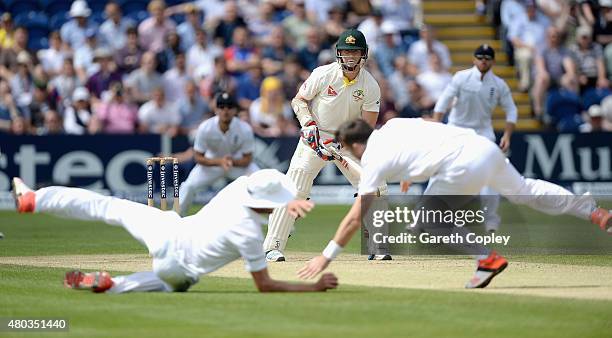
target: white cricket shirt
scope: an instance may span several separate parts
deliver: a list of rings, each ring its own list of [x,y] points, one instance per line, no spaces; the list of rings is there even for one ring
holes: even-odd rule
[[[242,176],[224,188],[202,209],[197,214],[184,218],[184,226],[178,230],[179,236],[174,244],[176,251],[183,253],[178,255],[180,264],[194,274],[199,275],[210,273],[235,260],[242,257],[247,271],[254,272],[267,268],[263,246],[264,238],[261,225],[267,223],[268,219],[241,205],[237,197],[246,187],[247,176]]]
[[[492,122],[492,113],[496,106],[501,106],[506,113],[506,122],[516,123],[517,119],[517,109],[512,98],[511,92],[507,84],[490,70],[485,75],[481,82],[481,72],[475,66],[469,69],[457,72],[453,77],[451,83],[447,86],[442,95],[438,100],[434,109],[435,112],[446,112],[455,97],[456,101],[450,113],[448,121],[449,124],[473,129],[479,134],[489,138],[494,137]]]
[[[390,120],[380,129],[373,132],[368,140],[366,149],[361,159],[362,171],[359,187],[359,194],[363,195],[376,192],[378,188],[386,182],[397,182],[401,180],[408,180],[412,182],[424,182],[437,173],[438,169],[444,164],[454,159],[463,146],[463,139],[477,136],[473,130],[451,126],[435,122],[431,122],[418,118],[395,118]]]
[[[234,158],[241,158],[244,154],[253,153],[254,149],[254,137],[252,129],[247,123],[235,117],[231,121],[228,131],[224,133],[220,130],[219,123],[219,118],[215,116],[201,123],[197,130],[194,142],[194,150],[203,154],[209,158],[217,158],[230,155]]]
[[[344,76],[340,65],[335,62],[330,64],[316,68],[300,88],[298,94],[310,102],[310,108],[312,116],[321,131],[333,134],[343,122],[362,117],[362,111],[379,112],[380,104],[380,88],[373,76],[366,69],[361,69],[358,75],[354,80],[349,82]]]

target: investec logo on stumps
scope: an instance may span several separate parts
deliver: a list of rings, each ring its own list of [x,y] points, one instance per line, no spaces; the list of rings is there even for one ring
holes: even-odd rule
[[[148,198],[151,199],[153,198],[153,167],[152,165],[148,165],[147,168],[147,172],[148,192]]]

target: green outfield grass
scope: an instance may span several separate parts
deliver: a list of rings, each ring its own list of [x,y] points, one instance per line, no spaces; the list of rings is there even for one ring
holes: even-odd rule
[[[205,277],[188,293],[101,295],[64,289],[60,284],[65,269],[0,265],[0,317],[64,317],[70,320],[70,331],[66,333],[27,333],[19,336],[120,337],[402,337],[413,336],[434,337],[447,336],[470,337],[609,337],[612,330],[612,301],[566,299],[481,293],[365,287],[343,285],[337,290],[322,294],[258,294],[250,280],[237,278]],[[0,230],[7,237],[0,241],[0,256],[39,256],[44,255],[145,253],[144,249],[121,228],[90,222],[73,221],[45,215],[18,215],[12,212],[0,212]],[[318,253],[334,233],[338,222],[349,207],[343,206],[319,206],[310,216],[298,222],[298,229],[290,241],[291,250]],[[541,256],[512,256],[517,261],[604,266],[612,265],[610,256]],[[359,252],[359,242],[355,240],[347,247],[347,252]],[[19,335],[0,331],[0,337],[10,337]]]

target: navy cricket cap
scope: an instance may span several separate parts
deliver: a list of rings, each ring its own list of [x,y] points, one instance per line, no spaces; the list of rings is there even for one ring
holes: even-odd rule
[[[216,97],[216,104],[217,108],[223,108],[227,107],[228,108],[237,108],[237,103],[234,97],[230,94],[226,92],[220,92]]]
[[[495,59],[495,52],[493,48],[490,45],[486,44],[482,44],[484,45],[480,45],[475,51],[473,55],[477,57],[482,55],[483,56],[489,56],[493,59]]]

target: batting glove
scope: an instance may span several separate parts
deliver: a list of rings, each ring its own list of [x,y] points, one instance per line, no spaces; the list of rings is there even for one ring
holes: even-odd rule
[[[319,129],[315,122],[313,121],[306,126],[301,129],[300,133],[302,141],[307,145],[321,158],[326,161],[332,161],[333,157],[321,144],[320,138]]]

